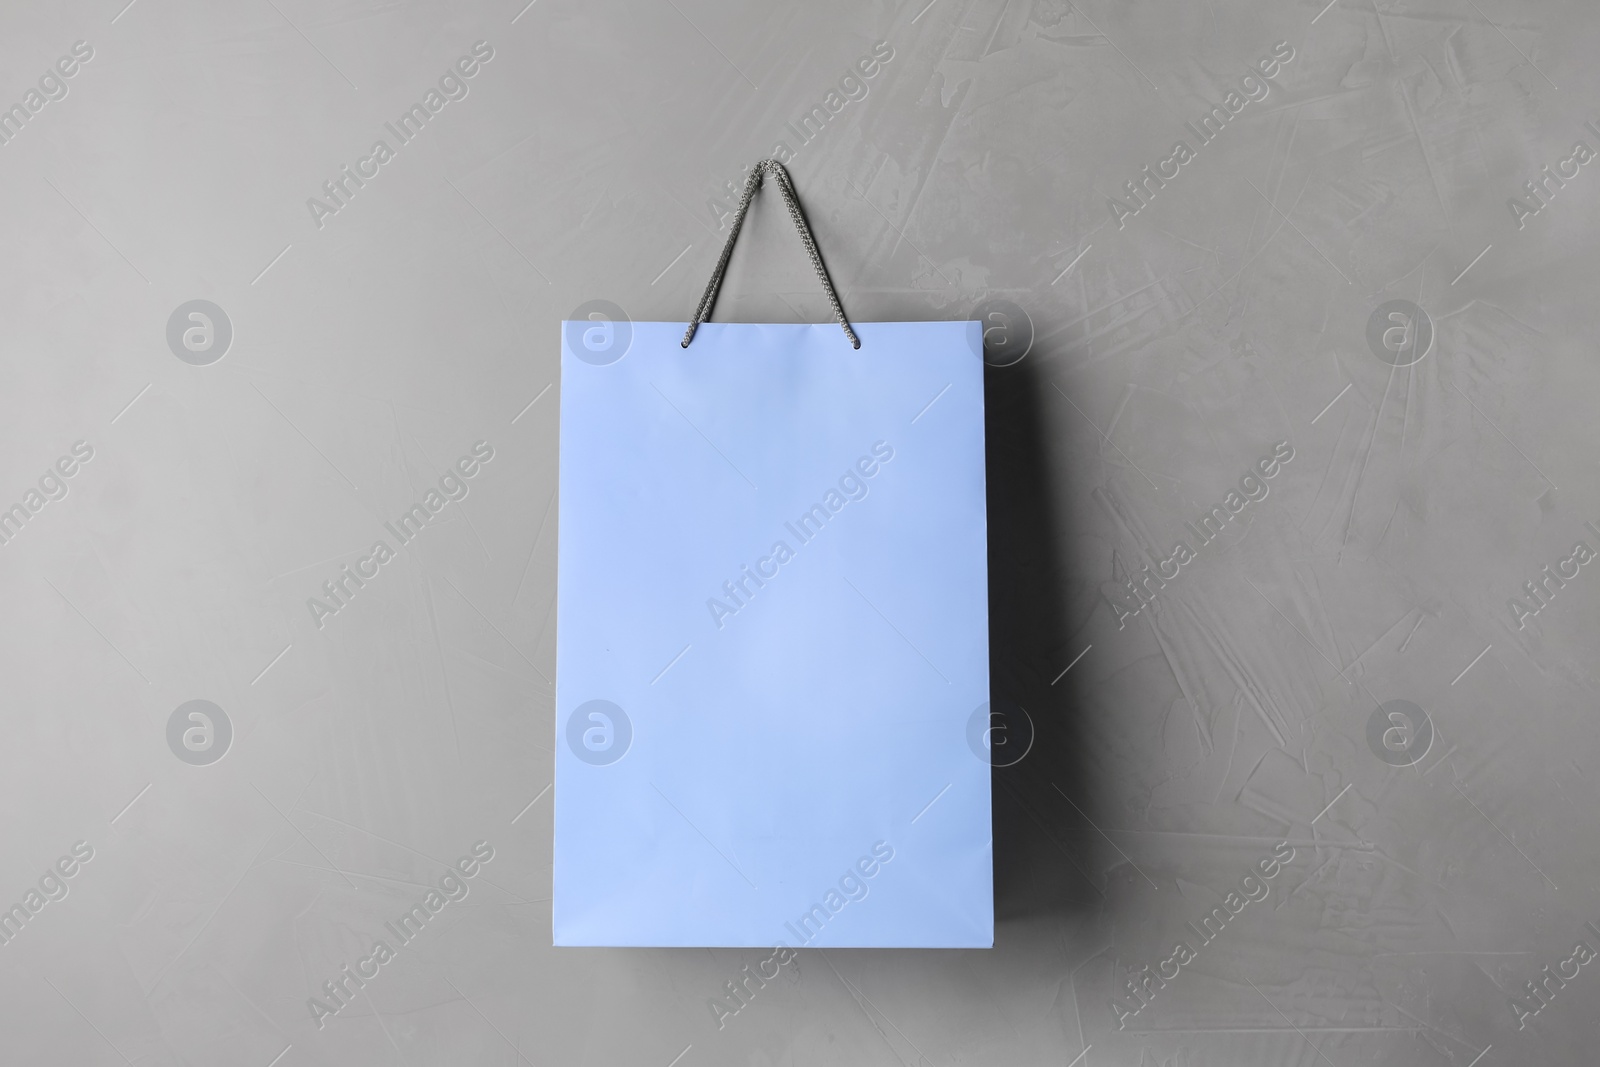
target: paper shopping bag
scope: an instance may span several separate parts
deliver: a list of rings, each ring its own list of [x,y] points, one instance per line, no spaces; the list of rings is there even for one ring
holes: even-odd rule
[[[837,326],[702,323],[684,348],[685,324],[607,319],[563,323],[561,412],[553,935],[556,946],[990,947],[992,899],[986,532],[981,336],[978,322],[890,322]]]

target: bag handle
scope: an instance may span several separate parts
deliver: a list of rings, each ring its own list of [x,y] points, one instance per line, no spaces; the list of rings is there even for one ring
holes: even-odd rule
[[[768,158],[758,162],[749,177],[732,223],[731,230],[706,290],[689,324],[682,343],[682,348],[688,348],[701,322],[708,321],[722,280],[747,211],[765,173],[771,175],[777,184],[816,273],[827,295],[838,322],[854,348],[859,349],[861,344],[849,323],[804,216],[788,172],[778,160]]]

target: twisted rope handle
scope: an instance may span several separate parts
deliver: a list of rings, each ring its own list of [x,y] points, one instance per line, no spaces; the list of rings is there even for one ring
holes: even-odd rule
[[[682,343],[682,348],[688,348],[701,322],[708,320],[743,222],[756,190],[760,187],[764,174],[770,174],[777,184],[816,273],[827,295],[837,320],[854,348],[859,349],[861,344],[849,323],[802,211],[789,174],[779,161],[769,158],[759,162],[748,178],[732,224],[731,230],[704,294],[689,324]]]

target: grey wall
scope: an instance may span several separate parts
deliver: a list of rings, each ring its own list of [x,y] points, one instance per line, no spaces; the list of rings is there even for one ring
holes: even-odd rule
[[[1,1059],[28,1064],[620,1064],[1496,1065],[1592,1063],[1600,947],[1594,654],[1600,598],[1595,276],[1600,102],[1593,7],[1559,0],[1149,2],[982,0],[814,5],[672,0],[371,4],[298,0],[93,0],[0,12],[0,98],[29,116],[1,150],[0,506],[22,505],[1,551],[1,902],[28,916],[0,951]],[[720,248],[730,181],[781,142],[853,318],[986,318],[994,692],[1025,707],[1035,732],[1027,757],[995,773],[996,946],[991,952],[812,951],[720,1025],[708,1004],[759,950],[552,950],[549,907],[558,322],[587,300],[610,299],[637,319],[686,319]],[[826,321],[826,307],[780,208],[761,198],[717,310],[723,320]],[[470,491],[332,616],[315,621],[306,603],[477,440],[495,449]],[[477,841],[494,850],[471,889],[320,1028],[306,1003]],[[479,40],[494,56],[334,214],[306,206]],[[882,40],[894,54],[808,145],[786,130]],[[1236,112],[1208,144],[1187,127],[1237,88]],[[1226,494],[1283,442],[1263,500]],[[191,300],[210,300],[213,335],[181,343]],[[1207,543],[1186,527],[1214,504],[1238,510]],[[1124,190],[1146,164],[1169,175],[1144,203]],[[1170,575],[1139,599],[1121,583],[1147,564]],[[93,53],[58,82],[45,75],[81,39]],[[1284,41],[1271,83],[1243,80]]]

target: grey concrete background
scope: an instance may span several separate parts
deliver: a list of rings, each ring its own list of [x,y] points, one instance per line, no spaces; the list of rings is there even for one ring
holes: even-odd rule
[[[1555,0],[1153,2],[958,0],[793,5],[680,0],[316,4],[301,0],[93,0],[0,11],[0,102],[22,106],[1,149],[0,506],[23,508],[0,551],[6,744],[0,748],[0,905],[23,909],[0,953],[0,1060],[20,1064],[626,1064],[1432,1065],[1592,1064],[1600,983],[1578,942],[1600,952],[1594,655],[1600,588],[1576,542],[1597,550],[1595,275],[1600,176],[1573,148],[1600,149],[1594,8]],[[995,773],[996,948],[960,952],[812,951],[719,1024],[709,1002],[763,952],[550,948],[550,812],[558,322],[587,300],[611,299],[635,319],[686,319],[721,245],[731,183],[780,141],[853,319],[970,318],[982,302],[999,364],[987,371],[994,693],[1027,707],[1037,734],[1027,758]],[[826,321],[826,307],[779,205],[761,198],[717,309],[722,320]],[[478,440],[495,449],[469,491],[319,627],[306,604]],[[307,1004],[478,841],[494,851],[470,889],[320,1027]],[[333,215],[306,206],[480,40],[494,56]],[[1294,455],[1210,544],[1187,530],[1281,441]],[[1189,130],[1263,59],[1281,42],[1292,54],[1207,144]],[[168,345],[168,319],[193,299],[221,308],[232,337],[194,335],[195,351]],[[1194,553],[1143,605],[1121,582],[1165,561],[1180,538]],[[1124,188],[1183,139],[1194,153],[1145,202]],[[893,51],[856,100],[827,96],[880,40]],[[785,128],[816,106],[830,117],[808,144]]]

